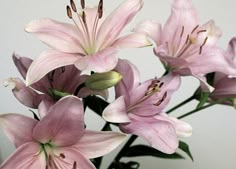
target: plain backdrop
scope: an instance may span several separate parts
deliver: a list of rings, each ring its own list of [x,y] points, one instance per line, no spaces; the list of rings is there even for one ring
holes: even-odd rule
[[[25,107],[18,102],[11,93],[11,88],[7,88],[3,87],[3,81],[9,77],[18,77],[19,74],[13,64],[11,56],[14,51],[19,54],[33,58],[37,56],[43,51],[48,48],[33,36],[24,32],[24,25],[32,20],[41,18],[48,17],[62,21],[71,22],[67,17],[65,7],[69,1],[67,0],[52,0],[48,1],[44,0],[39,1],[33,0],[22,0],[12,1],[0,0],[0,19],[1,23],[0,28],[0,79],[1,83],[0,88],[0,114],[7,113],[18,113],[27,115],[31,115],[27,107]],[[194,159],[193,163],[187,156],[185,160],[165,160],[152,157],[141,157],[133,159],[124,159],[125,161],[136,160],[141,163],[141,169],[236,169],[236,131],[236,125],[235,121],[236,117],[236,111],[231,107],[218,105],[205,110],[183,119],[192,125],[193,129],[193,134],[191,138],[184,139],[190,146]],[[235,8],[236,4],[236,0],[194,0],[193,2],[199,13],[199,17],[202,24],[212,19],[215,20],[216,24],[222,29],[223,35],[218,44],[218,45],[225,49],[231,37],[235,36],[236,32]],[[142,80],[160,76],[164,71],[162,66],[149,47],[140,49],[127,49],[119,53],[119,57],[128,59],[137,65],[141,72]],[[142,10],[125,30],[128,31],[136,24],[145,19],[153,19],[163,24],[168,17],[170,12],[171,0],[144,0],[145,5]],[[182,79],[181,88],[174,95],[167,109],[187,98],[195,91],[198,86],[198,81],[190,77],[186,77]],[[3,161],[14,151],[14,147],[2,132],[0,132],[0,156]],[[104,121],[92,112],[86,114],[86,120],[87,126],[91,129],[98,129],[102,128]],[[118,5],[123,0],[104,0],[104,7],[108,13]],[[194,108],[197,102],[193,102],[174,112],[172,116],[178,116]],[[102,168],[105,169],[109,162],[115,157],[116,150],[105,157]],[[92,6],[98,2],[98,0],[87,0],[86,2]],[[136,143],[145,143],[145,141],[138,139]]]

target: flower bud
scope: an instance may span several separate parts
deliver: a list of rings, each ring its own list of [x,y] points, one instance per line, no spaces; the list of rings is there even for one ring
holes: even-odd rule
[[[85,85],[89,88],[93,90],[103,90],[114,86],[122,79],[122,75],[115,71],[108,71],[110,72],[100,73],[95,73],[90,76],[85,83]]]

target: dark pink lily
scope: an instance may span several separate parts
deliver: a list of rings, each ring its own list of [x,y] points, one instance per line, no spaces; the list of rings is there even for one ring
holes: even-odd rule
[[[5,132],[9,138],[15,145],[17,148],[15,152],[0,166],[0,169],[54,169],[58,168],[69,169],[95,169],[94,165],[90,162],[89,158],[95,158],[107,154],[119,145],[126,137],[124,134],[113,132],[100,132],[85,130],[84,127],[84,119],[83,104],[77,97],[71,96],[67,96],[58,101],[50,110],[47,114],[40,122],[25,116],[16,114],[6,114],[0,115],[0,126]]]
[[[101,0],[98,7],[92,8],[86,8],[83,3],[81,11],[77,11],[76,7],[73,1],[71,1],[71,6],[67,6],[67,12],[69,17],[75,24],[71,24],[63,23],[49,19],[44,19],[31,22],[25,28],[26,31],[34,34],[42,41],[52,48],[52,50],[43,53],[34,61],[27,74],[26,80],[26,84],[29,85],[36,82],[48,73],[56,68],[73,64],[80,70],[88,70],[98,72],[105,72],[114,68],[118,61],[116,56],[118,48],[131,47],[141,47],[149,45],[151,44],[144,35],[139,33],[133,33],[122,37],[118,37],[123,28],[127,25],[141,8],[143,4],[143,0],[126,0],[115,10],[111,14],[105,18],[103,16],[103,1]]]
[[[112,103],[106,107],[103,113],[103,117],[108,121],[120,124],[120,128],[123,132],[140,136],[148,142],[155,148],[166,153],[173,153],[178,146],[178,142],[177,135],[186,136],[190,136],[192,130],[191,126],[187,124],[172,117],[168,117],[167,114],[161,112],[169,101],[171,94],[176,90],[177,90],[180,84],[180,80],[179,76],[174,76],[172,73],[160,79],[155,79],[149,80],[140,84],[139,73],[136,67],[127,60],[119,60],[116,70],[123,75],[122,81],[118,83],[115,88],[116,90],[116,100]]]
[[[54,70],[50,72],[40,80],[30,86],[26,86],[24,82],[19,78],[10,78],[4,82],[6,86],[12,83],[13,87],[13,93],[18,100],[23,104],[28,107],[37,109],[39,105],[43,100],[45,105],[46,103],[48,108],[54,104],[59,98],[56,97],[52,91],[53,90],[63,93],[66,95],[70,95],[74,94],[77,88],[81,83],[85,82],[88,76],[86,75],[81,75],[81,71],[77,69],[74,65],[68,65]],[[24,79],[26,78],[26,75],[30,65],[33,63],[32,59],[13,54],[13,60],[18,70]],[[78,93],[78,97],[84,97],[91,94],[98,94],[106,98],[107,96],[107,91],[92,91],[85,87],[81,89]]]
[[[205,83],[204,77],[200,76],[212,72],[221,72],[227,74],[231,74],[236,75],[236,65],[228,59],[225,55],[224,50],[216,46],[217,40],[221,37],[221,32],[219,28],[215,25],[214,21],[210,21],[202,25],[199,22],[196,9],[194,7],[191,0],[174,0],[172,8],[171,14],[163,28],[162,28],[160,24],[154,21],[145,21],[135,28],[134,31],[148,35],[151,39],[155,41],[156,45],[154,52],[166,66],[168,70],[177,73],[181,75],[192,75],[201,80],[201,82]]]

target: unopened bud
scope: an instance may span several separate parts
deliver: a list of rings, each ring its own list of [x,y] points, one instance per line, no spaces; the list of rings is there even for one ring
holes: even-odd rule
[[[89,88],[93,90],[103,90],[114,86],[122,79],[122,75],[115,71],[108,71],[110,72],[100,73],[95,73],[90,76],[85,83],[85,85]]]

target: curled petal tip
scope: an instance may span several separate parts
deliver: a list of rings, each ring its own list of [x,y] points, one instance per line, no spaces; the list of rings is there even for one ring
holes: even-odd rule
[[[11,86],[11,87],[13,90],[16,86],[16,82],[15,84],[14,78],[9,78],[5,80],[4,80],[3,84],[5,88],[6,87]]]

